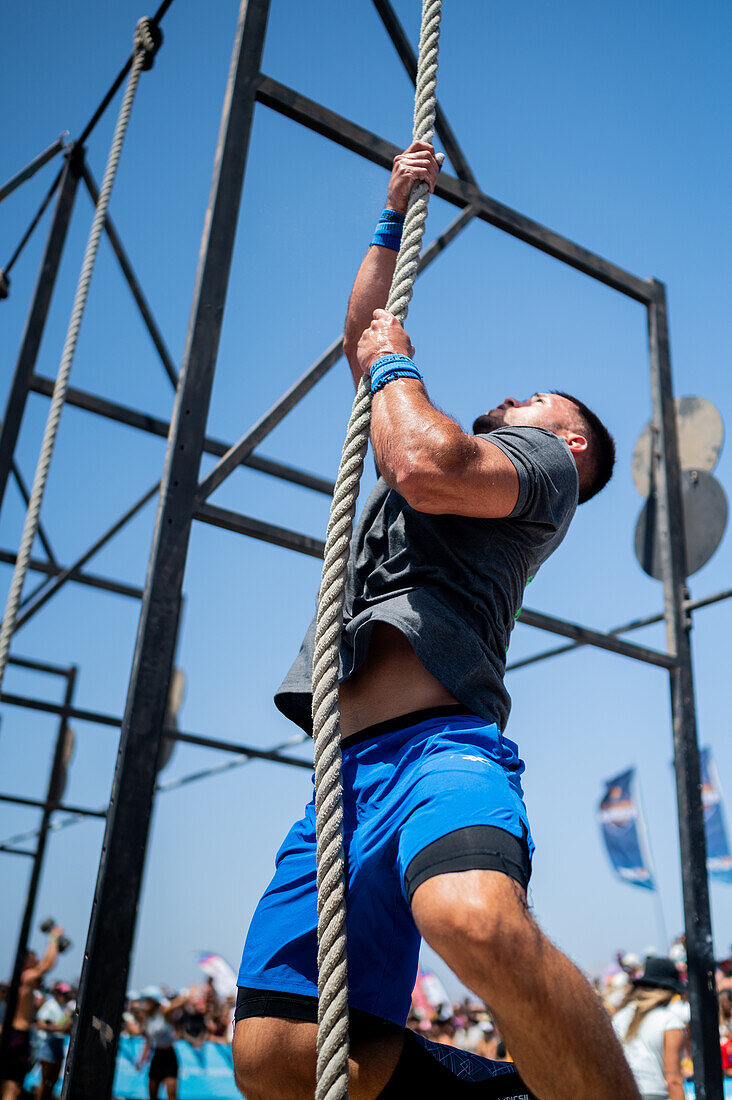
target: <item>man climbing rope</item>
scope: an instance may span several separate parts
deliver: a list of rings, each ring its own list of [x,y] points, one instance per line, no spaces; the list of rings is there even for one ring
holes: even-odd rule
[[[542,935],[525,902],[533,850],[520,779],[524,767],[515,744],[503,736],[511,701],[503,683],[506,650],[525,584],[563,539],[577,505],[599,492],[612,475],[613,440],[598,418],[573,396],[541,392],[524,401],[508,398],[475,421],[471,435],[431,404],[404,328],[382,308],[389,292],[410,188],[421,179],[433,190],[439,167],[432,145],[416,141],[394,161],[384,213],[356,278],[346,317],[345,350],[356,383],[369,374],[373,396],[371,438],[380,477],[362,512],[351,548],[341,646],[340,705],[343,746],[344,830],[348,894],[348,969],[351,1037],[349,1095],[354,1099],[477,1097],[552,1100],[639,1100],[635,1083],[602,1006],[581,973]],[[233,1049],[237,1082],[249,1100],[304,1100],[314,1093],[317,980],[315,818],[312,802],[279,849],[276,873],[252,919],[240,970]],[[421,936],[491,1009],[525,1084],[511,1066],[425,1042],[405,1029]],[[275,698],[282,712],[311,733],[311,680],[314,629],[312,624],[298,656]]]

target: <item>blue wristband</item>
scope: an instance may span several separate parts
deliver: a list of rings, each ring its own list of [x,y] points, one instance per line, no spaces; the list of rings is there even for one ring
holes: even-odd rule
[[[422,381],[423,377],[418,368],[410,358],[399,354],[390,354],[381,357],[374,362],[370,368],[371,390],[373,395],[390,382],[398,378],[409,377]]]
[[[400,246],[405,215],[397,211],[389,209],[384,209],[377,224],[371,245],[377,245],[398,251]]]

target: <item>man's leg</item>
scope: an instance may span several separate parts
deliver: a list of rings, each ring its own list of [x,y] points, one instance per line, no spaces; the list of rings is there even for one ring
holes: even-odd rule
[[[576,967],[545,937],[529,913],[523,889],[504,873],[487,870],[471,870],[437,875],[418,886],[412,899],[412,912],[422,936],[471,990],[488,1003],[526,1085],[542,1100],[639,1100],[639,1092],[611,1024],[594,991]]]
[[[405,1029],[383,1023],[371,1033],[352,1028],[349,1064],[349,1096],[354,1100],[408,1100],[413,1096],[426,1100],[534,1100],[511,1067],[433,1043],[426,1043]],[[241,1020],[236,1024],[232,1049],[237,1085],[248,1100],[312,1100],[315,1088],[315,1067],[316,1024],[267,1016]]]
[[[311,1100],[315,1090],[317,1025],[308,1022],[269,1017],[254,1017],[238,1021],[235,1026],[232,1047],[236,1084],[248,1100]],[[392,1077],[400,1056],[404,1040],[403,1031],[395,1026],[380,1028],[377,1036],[361,1036],[351,1042],[349,1064],[349,1095],[352,1100],[376,1100]]]

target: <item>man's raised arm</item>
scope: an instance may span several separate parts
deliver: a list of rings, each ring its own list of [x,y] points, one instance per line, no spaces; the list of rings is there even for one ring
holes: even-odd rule
[[[439,163],[432,145],[415,141],[405,152],[395,157],[388,188],[386,207],[378,224],[374,239],[358,271],[350,297],[344,328],[344,349],[357,387],[362,374],[357,357],[358,342],[364,330],[370,326],[375,309],[385,309],[395,268],[403,220],[412,186],[418,181],[425,180],[433,192],[439,170]]]
[[[392,314],[378,308],[369,327],[363,331],[357,350],[358,375],[369,375],[372,365],[382,363],[384,385],[379,388],[371,374],[374,393],[371,420],[371,438],[378,469],[386,481],[416,510],[433,514],[448,514],[487,518],[504,518],[511,514],[518,500],[519,480],[514,465],[501,449],[482,437],[465,433],[458,423],[434,407],[430,401],[419,372],[410,361],[414,350],[404,329]]]
[[[64,929],[60,926],[55,926],[49,934],[49,938],[46,951],[43,957],[32,970],[24,971],[24,983],[32,983],[41,979],[46,973],[52,969],[57,960],[59,952],[58,944],[59,938],[63,935]]]

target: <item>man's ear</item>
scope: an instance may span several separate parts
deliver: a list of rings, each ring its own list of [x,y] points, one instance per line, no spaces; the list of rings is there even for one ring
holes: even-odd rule
[[[587,451],[588,447],[588,442],[586,437],[578,433],[569,432],[563,433],[563,437],[569,446],[574,455]]]

